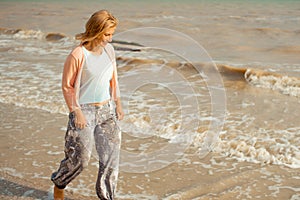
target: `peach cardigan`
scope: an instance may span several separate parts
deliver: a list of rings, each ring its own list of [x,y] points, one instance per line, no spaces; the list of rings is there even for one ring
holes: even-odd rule
[[[68,107],[70,112],[74,111],[76,108],[80,108],[79,101],[79,93],[82,70],[84,62],[84,56],[82,48],[82,45],[77,45],[68,56],[64,64],[64,67],[62,79],[62,89],[65,101]],[[112,78],[110,82],[111,92],[111,96],[112,100],[116,101],[119,96],[120,98],[120,93],[118,83],[118,79],[116,63],[114,48],[111,44],[107,44],[104,49],[110,57],[113,67],[113,73]],[[100,101],[96,103],[101,103]]]

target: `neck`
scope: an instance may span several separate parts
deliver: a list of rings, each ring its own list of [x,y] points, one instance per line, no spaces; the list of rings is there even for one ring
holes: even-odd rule
[[[99,55],[101,55],[103,51],[103,47],[99,46],[98,46],[96,47],[95,47],[91,50],[94,54]]]
[[[87,50],[92,52],[93,54],[97,55],[101,55],[103,51],[103,47],[101,46],[93,46],[89,44],[85,45],[84,45]]]

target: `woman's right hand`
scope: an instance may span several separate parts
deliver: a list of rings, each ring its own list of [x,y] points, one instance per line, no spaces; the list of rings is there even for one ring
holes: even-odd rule
[[[85,117],[82,112],[81,109],[77,109],[73,112],[75,112],[75,124],[76,128],[82,129],[86,127],[87,125],[87,123]]]

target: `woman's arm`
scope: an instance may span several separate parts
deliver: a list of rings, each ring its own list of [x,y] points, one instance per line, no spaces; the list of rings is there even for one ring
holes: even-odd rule
[[[116,112],[117,118],[118,120],[122,120],[124,116],[124,111],[123,113],[122,105],[120,97],[119,97],[115,100],[116,108]]]
[[[118,120],[122,120],[124,116],[124,111],[123,113],[122,105],[120,97],[120,93],[118,81],[118,77],[116,61],[115,52],[113,46],[110,44],[106,44],[108,45],[104,48],[107,50],[108,54],[112,61],[113,69],[113,73],[111,81],[110,80],[111,94],[112,99],[115,103],[116,107],[116,112],[117,118]]]
[[[78,72],[83,61],[79,59],[74,56],[73,51],[67,58],[65,62],[64,67],[62,79],[62,89],[65,101],[68,107],[70,112],[75,112],[75,125],[77,128],[81,128],[81,129],[85,127],[87,123],[85,118],[78,103],[76,93],[76,81],[78,74]]]
[[[76,59],[75,58],[71,53],[67,58],[64,65],[62,80],[62,89],[65,101],[68,107],[70,112],[72,112],[76,109],[80,108],[80,107],[77,102],[76,97],[75,84],[78,72],[78,68]]]

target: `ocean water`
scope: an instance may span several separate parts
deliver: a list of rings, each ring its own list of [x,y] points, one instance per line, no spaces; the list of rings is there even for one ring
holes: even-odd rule
[[[300,1],[294,1],[161,1],[141,2],[128,0],[107,2],[91,1],[87,4],[77,1],[1,1],[0,24],[0,104],[6,106],[13,105],[21,108],[45,111],[55,115],[66,116],[68,112],[61,91],[61,79],[63,63],[69,52],[78,42],[74,40],[74,34],[83,31],[84,23],[95,10],[105,8],[110,10],[119,18],[120,24],[114,37],[113,44],[116,50],[120,86],[126,117],[120,124],[125,140],[122,145],[121,170],[130,173],[152,172],[163,168],[173,163],[190,162],[186,151],[192,150],[202,160],[210,151],[221,158],[248,163],[274,165],[298,170],[300,166],[300,114]],[[50,148],[55,142],[57,138],[52,138],[40,145],[48,149],[46,155],[63,155],[56,145],[54,150]],[[23,178],[22,171],[5,166],[9,160],[3,153],[4,162],[1,171]],[[28,149],[24,150],[24,155],[30,157],[35,167],[40,165],[34,161],[35,152],[44,151],[39,148]],[[94,191],[85,188],[87,177],[73,190],[91,195]],[[137,194],[129,198],[142,199],[157,199],[146,194]],[[2,127],[8,132],[11,122],[3,120]],[[3,142],[13,145],[13,134],[10,139],[5,137]],[[34,174],[45,179],[48,174]],[[51,170],[57,163],[51,161]],[[5,132],[1,130],[1,135],[5,136]],[[23,139],[26,143],[26,133]],[[95,161],[91,166],[97,166]],[[62,126],[60,131],[66,130]]]

